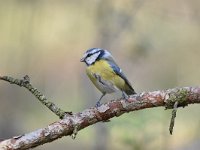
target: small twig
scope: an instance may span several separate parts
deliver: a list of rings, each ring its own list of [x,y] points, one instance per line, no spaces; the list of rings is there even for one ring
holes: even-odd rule
[[[77,134],[78,134],[78,130],[79,126],[78,124],[75,124],[74,129],[72,135],[71,134],[72,139],[75,139]]]
[[[3,80],[9,82],[11,84],[15,84],[21,87],[24,87],[30,91],[39,101],[47,107],[55,114],[61,118],[61,119],[64,118],[66,113],[62,109],[58,108],[55,104],[51,102],[37,89],[32,86],[30,82],[30,79],[28,75],[27,75],[22,78],[24,79],[15,79],[11,77],[7,76],[0,76],[0,80]]]
[[[177,110],[178,102],[177,100],[174,104],[173,110],[172,111],[172,115],[169,128],[170,134],[172,135],[175,122],[176,114]]]

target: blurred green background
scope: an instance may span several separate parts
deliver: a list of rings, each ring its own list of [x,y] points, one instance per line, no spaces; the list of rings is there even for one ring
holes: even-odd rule
[[[67,111],[78,112],[95,105],[96,101],[101,94],[92,84],[87,77],[85,73],[85,64],[80,63],[80,59],[86,50],[93,47],[100,47],[110,50],[119,65],[123,70],[137,92],[148,91],[186,86],[195,86],[200,85],[200,0],[171,0],[167,1],[155,0],[148,1],[144,0],[60,0],[0,0],[0,74],[20,78],[27,74],[30,76],[32,84],[36,87],[58,106]],[[118,118],[114,118],[108,123],[99,123],[80,131],[77,136],[76,140],[66,137],[45,145],[35,148],[39,150],[48,149],[48,150],[59,149],[59,150],[70,149],[106,150],[111,149],[119,150],[123,149],[130,150],[192,150],[200,150],[200,121],[199,116],[200,112],[199,105],[191,105],[183,109],[181,107],[178,112],[173,136],[169,135],[168,127],[171,115],[171,110],[164,110],[164,108],[147,109],[126,114]],[[8,138],[13,136],[36,130],[58,120],[58,118],[46,108],[38,102],[34,96],[23,88],[0,81],[0,139]],[[115,98],[115,95],[104,98],[103,102]]]

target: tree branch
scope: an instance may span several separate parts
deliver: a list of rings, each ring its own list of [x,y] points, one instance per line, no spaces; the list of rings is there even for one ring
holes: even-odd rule
[[[127,100],[113,100],[107,103],[103,104],[99,107],[92,107],[81,112],[66,115],[64,119],[53,123],[44,128],[22,135],[11,138],[0,142],[0,149],[5,150],[14,150],[19,149],[21,150],[35,147],[62,137],[63,136],[71,135],[75,138],[78,131],[96,123],[102,121],[106,121],[114,117],[117,117],[125,113],[129,112],[143,109],[163,106],[167,109],[171,109],[174,108],[174,103],[178,104],[177,107],[183,107],[189,104],[200,103],[200,87],[185,87],[183,88],[177,88],[159,91],[149,92],[144,92],[139,94],[133,95]]]
[[[66,114],[68,113],[59,108],[52,102],[51,102],[36,88],[34,88],[30,82],[30,79],[28,75],[27,75],[22,78],[24,79],[17,79],[7,76],[0,76],[0,80],[3,80],[9,82],[11,84],[15,84],[21,87],[24,87],[30,91],[40,102],[52,111],[55,115],[59,116],[60,119],[64,118]]]

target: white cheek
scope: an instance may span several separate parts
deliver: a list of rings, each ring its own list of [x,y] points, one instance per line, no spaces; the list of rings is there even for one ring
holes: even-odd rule
[[[98,53],[96,53],[92,55],[91,56],[86,58],[87,65],[88,64],[90,65],[95,62],[100,53],[99,51]]]
[[[95,60],[92,59],[94,58],[89,57],[87,58],[86,59],[87,64],[92,64]]]

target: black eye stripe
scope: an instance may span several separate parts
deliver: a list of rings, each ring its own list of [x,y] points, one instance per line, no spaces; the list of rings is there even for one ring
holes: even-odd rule
[[[85,52],[88,53],[95,51],[99,51],[103,49],[97,48],[92,48],[88,50]]]
[[[94,54],[88,54],[87,57],[89,57]]]
[[[100,52],[101,55],[101,51],[97,51],[94,53],[90,53],[86,56],[89,57],[95,54]]]

